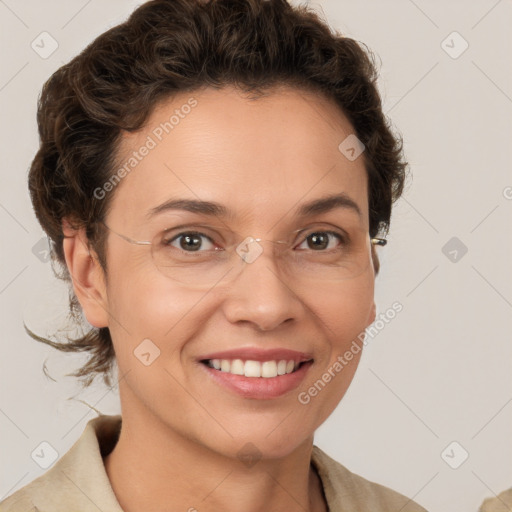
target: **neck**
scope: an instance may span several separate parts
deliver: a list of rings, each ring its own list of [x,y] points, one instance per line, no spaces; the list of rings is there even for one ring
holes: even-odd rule
[[[286,510],[292,512],[322,512],[326,510],[321,481],[310,463],[313,441],[312,437],[286,456],[279,458],[262,458],[253,464],[215,452],[197,441],[180,434],[171,429],[145,410],[143,414],[123,410],[123,422],[118,442],[112,451],[104,460],[106,471],[115,494],[124,512],[161,510],[199,512],[213,510],[254,512],[264,510],[270,512]]]

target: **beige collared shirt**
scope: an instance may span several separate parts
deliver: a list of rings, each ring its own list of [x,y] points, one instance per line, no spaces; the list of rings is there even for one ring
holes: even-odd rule
[[[112,489],[102,459],[115,447],[121,427],[121,416],[102,415],[89,421],[81,436],[69,450],[44,474],[10,496],[0,503],[0,512],[123,512]],[[330,512],[426,512],[424,508],[390,489],[369,481],[353,473],[332,459],[314,445],[312,453],[312,462],[320,477]]]

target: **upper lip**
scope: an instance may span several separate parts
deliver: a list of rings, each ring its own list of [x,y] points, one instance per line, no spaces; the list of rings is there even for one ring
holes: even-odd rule
[[[225,359],[232,360],[236,359],[260,361],[260,362],[276,360],[292,360],[298,363],[312,360],[312,355],[307,353],[281,348],[269,349],[265,349],[249,347],[239,348],[219,352],[211,353],[199,357],[200,361],[216,359]]]

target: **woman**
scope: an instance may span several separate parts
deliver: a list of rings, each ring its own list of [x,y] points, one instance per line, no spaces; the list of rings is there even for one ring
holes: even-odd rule
[[[89,422],[81,438],[48,472],[3,501],[0,510],[201,511],[205,510],[420,511],[425,509],[397,493],[350,472],[312,444],[314,433],[344,397],[361,357],[365,328],[375,320],[374,281],[379,268],[376,247],[385,244],[392,204],[402,193],[405,169],[400,140],[391,133],[383,116],[372,58],[353,40],[334,34],[314,13],[279,0],[210,1],[155,0],[140,6],[127,21],[97,38],[84,52],[54,74],[43,89],[38,116],[41,146],[30,171],[29,186],[34,208],[74,289],[72,308],[78,305],[92,328],[82,338],[63,344],[38,338],[62,350],[89,351],[89,362],[75,374],[89,383],[99,374],[109,383],[111,369],[117,366],[122,416],[101,416]]]

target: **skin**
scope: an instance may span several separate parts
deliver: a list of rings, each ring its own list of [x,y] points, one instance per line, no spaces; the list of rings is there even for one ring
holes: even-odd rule
[[[75,290],[89,323],[97,327],[109,326],[117,358],[123,425],[118,444],[103,462],[116,495],[125,512],[142,510],[277,511],[326,511],[321,482],[310,464],[314,432],[334,410],[348,388],[359,363],[360,351],[307,406],[298,402],[297,393],[308,389],[350,346],[353,340],[375,319],[374,287],[375,273],[372,264],[354,279],[306,285],[280,279],[271,258],[261,257],[251,264],[228,286],[220,285],[206,291],[191,290],[163,276],[152,262],[149,247],[135,246],[110,233],[107,244],[107,276],[102,270],[93,250],[89,250],[83,229],[73,232],[65,222],[64,252]],[[156,226],[144,220],[147,211],[172,197],[210,200],[223,203],[236,213],[229,226],[247,236],[278,239],[298,226],[290,212],[300,203],[337,192],[345,192],[359,205],[362,216],[340,209],[308,219],[305,224],[333,221],[333,215],[343,214],[348,223],[368,231],[367,177],[362,157],[350,162],[338,149],[340,142],[355,131],[340,110],[329,100],[320,95],[284,87],[274,89],[268,96],[252,101],[230,86],[219,90],[208,89],[180,95],[157,106],[142,131],[124,135],[118,154],[120,162],[143,145],[151,131],[193,96],[199,104],[117,185],[106,221],[116,231],[143,241]],[[254,400],[241,397],[213,382],[198,362],[197,356],[238,347],[283,348],[312,353],[314,361],[301,387],[273,400]],[[162,351],[150,366],[143,365],[132,352],[147,337]],[[248,442],[256,446],[262,458],[250,468],[236,454]],[[175,211],[158,224],[179,220],[185,222],[212,221],[191,213]]]

